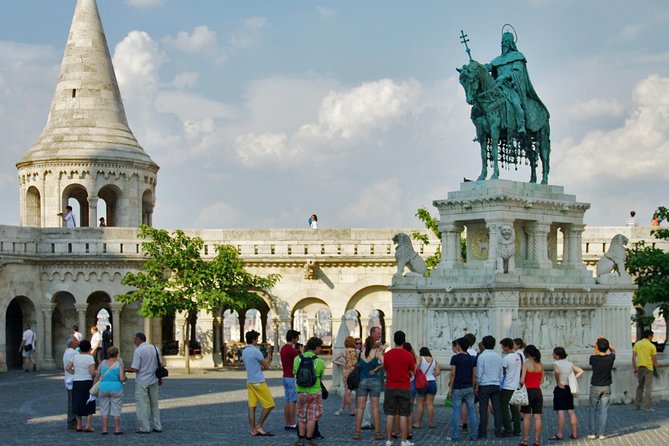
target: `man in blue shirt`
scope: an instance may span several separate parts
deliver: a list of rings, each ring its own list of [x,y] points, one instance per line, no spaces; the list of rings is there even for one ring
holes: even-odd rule
[[[476,382],[476,357],[470,355],[466,352],[470,345],[468,340],[464,338],[460,338],[455,342],[454,347],[455,354],[450,361],[451,369],[449,385],[449,396],[452,400],[453,411],[452,416],[452,433],[449,439],[455,441],[460,440],[460,418],[462,403],[465,402],[469,418],[471,440],[477,440],[477,434],[473,427],[477,424],[474,397],[474,386]]]
[[[260,334],[253,329],[245,334],[247,346],[243,349],[242,358],[244,364],[247,372],[247,387],[249,403],[249,410],[248,415],[251,431],[251,436],[273,436],[274,434],[263,429],[263,424],[275,405],[272,395],[263,375],[263,370],[269,369],[269,364],[260,351],[257,346],[258,338]],[[255,422],[255,411],[259,401],[263,408],[257,424]]]
[[[502,358],[500,354],[494,351],[496,341],[494,337],[488,335],[483,338],[481,343],[484,349],[479,355],[477,359],[477,381],[476,392],[479,398],[479,432],[478,439],[484,439],[487,435],[489,402],[491,401],[493,410],[495,429],[495,434],[498,438],[502,436],[502,414],[500,400],[500,390],[502,371]]]

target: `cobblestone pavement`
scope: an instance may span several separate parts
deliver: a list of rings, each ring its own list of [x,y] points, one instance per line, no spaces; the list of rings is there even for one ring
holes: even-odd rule
[[[266,429],[275,433],[275,437],[251,438],[248,430],[245,378],[244,371],[227,370],[196,373],[192,375],[172,374],[160,389],[161,397],[160,406],[164,432],[147,435],[135,434],[136,424],[134,398],[134,382],[132,377],[126,385],[122,421],[124,436],[100,436],[101,421],[98,414],[94,418],[95,433],[79,433],[65,429],[66,407],[66,392],[63,385],[62,374],[50,371],[25,373],[13,371],[0,375],[0,445],[94,445],[117,444],[178,446],[215,445],[273,445],[292,445],[295,433],[283,431],[283,393],[279,371],[271,371],[266,374],[277,404],[265,425]],[[556,417],[550,407],[545,410],[542,444],[597,445],[669,445],[669,402],[659,402],[652,413],[635,411],[632,406],[611,406],[609,414],[609,438],[603,441],[585,439],[588,425],[587,407],[577,407],[582,439],[550,442],[546,438],[555,431]],[[334,395],[325,402],[325,415],[321,422],[321,431],[326,438],[320,445],[384,445],[383,441],[373,441],[372,431],[363,431],[363,440],[352,441],[353,418],[349,416],[333,416],[341,400]],[[450,433],[450,411],[443,404],[438,406],[436,415],[437,429],[416,429],[414,441],[418,445],[448,445],[447,437]],[[491,439],[474,442],[461,440],[460,444],[501,445],[516,445],[519,441],[518,437],[509,439]],[[399,446],[399,441],[395,440],[394,445]]]

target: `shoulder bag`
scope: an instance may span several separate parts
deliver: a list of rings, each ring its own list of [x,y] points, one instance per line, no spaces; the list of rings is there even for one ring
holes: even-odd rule
[[[158,365],[155,372],[155,376],[159,379],[166,378],[169,374],[168,369],[163,366],[162,366],[158,352],[157,347],[154,346],[154,347],[156,354],[157,363]]]
[[[568,384],[572,395],[576,395],[580,393],[579,384],[576,376],[572,369],[569,374],[568,377]]]
[[[105,372],[96,383],[93,384],[89,391],[89,394],[94,396],[98,395],[100,386],[102,381],[107,374],[114,368],[118,366],[119,363],[117,359],[116,363]]]
[[[435,359],[433,358],[432,362],[424,373],[420,367],[420,365],[416,370],[414,381],[414,385],[416,390],[423,390],[427,388],[428,384],[427,377],[427,373],[434,364]]]
[[[513,393],[509,401],[509,405],[520,406],[527,406],[529,403],[529,399],[526,387],[527,386],[523,385],[516,389]],[[521,367],[519,380],[522,376],[522,364]],[[521,354],[521,365],[522,363],[522,356]]]
[[[347,377],[346,382],[346,387],[350,390],[356,390],[358,387],[360,379],[360,375],[359,364],[361,352],[358,355],[358,360],[355,367],[351,371]]]

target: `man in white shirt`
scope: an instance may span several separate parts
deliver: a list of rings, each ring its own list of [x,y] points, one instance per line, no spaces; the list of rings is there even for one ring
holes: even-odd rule
[[[92,326],[90,330],[91,336],[91,354],[95,360],[96,368],[102,357],[101,353],[102,341],[102,336],[99,332],[97,326]]]
[[[63,355],[64,379],[65,384],[68,394],[68,398],[67,409],[68,407],[67,426],[68,429],[76,429],[76,417],[73,412],[72,407],[72,392],[74,375],[67,372],[67,366],[77,352],[76,349],[79,344],[79,340],[73,335],[71,335],[66,338],[66,344],[67,348]]]
[[[501,392],[500,403],[502,411],[503,432],[502,437],[518,436],[521,435],[521,418],[519,406],[512,405],[508,404],[514,391],[519,388],[523,362],[523,357],[521,353],[513,350],[514,344],[512,339],[505,338],[500,341],[501,348],[506,354],[502,360],[503,379],[501,387]]]
[[[34,357],[36,346],[36,334],[31,329],[30,324],[24,324],[24,331],[22,335],[22,340],[19,349],[22,353],[24,368],[24,372],[29,372],[29,363],[32,362],[32,370],[36,372],[36,363]]]
[[[153,432],[162,433],[162,427],[160,417],[158,399],[159,401],[159,391],[158,393],[159,380],[156,376],[156,370],[159,364],[163,362],[156,347],[146,342],[146,337],[144,333],[138,332],[133,339],[136,346],[131,367],[125,370],[128,373],[136,373],[135,388],[136,412],[138,423],[138,429],[136,432],[140,434],[146,434],[151,433],[151,423],[153,423]]]
[[[71,206],[66,206],[66,210],[65,214],[61,213],[57,215],[61,216],[67,228],[75,228],[76,224],[73,213],[73,210]]]

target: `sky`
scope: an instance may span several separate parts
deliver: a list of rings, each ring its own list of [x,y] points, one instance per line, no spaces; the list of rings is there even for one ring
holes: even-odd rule
[[[584,222],[597,226],[621,226],[634,208],[642,225],[649,225],[653,210],[669,201],[669,4],[666,0],[610,1],[558,0],[470,1],[338,0],[231,1],[225,0],[97,0],[131,130],[159,167],[154,226],[169,228],[304,228],[311,213],[317,213],[320,227],[419,227],[415,212],[420,206],[437,213],[431,202],[459,189],[462,178],[477,178],[481,165],[474,129],[456,70],[469,60],[458,38],[462,29],[468,36],[473,58],[485,64],[499,54],[502,25],[513,24],[536,91],[551,112],[551,183],[591,205]],[[46,123],[76,0],[0,0],[0,224],[19,224],[19,202],[16,163],[35,142]],[[528,181],[529,167],[524,165],[501,172],[502,179]]]

